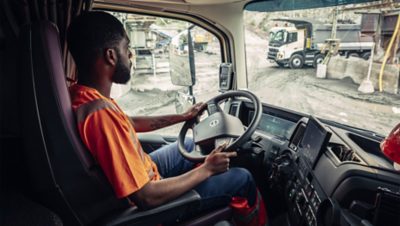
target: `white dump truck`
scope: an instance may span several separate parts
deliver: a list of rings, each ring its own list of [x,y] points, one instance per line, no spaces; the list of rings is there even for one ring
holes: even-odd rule
[[[277,26],[270,29],[269,36],[269,46],[267,55],[267,59],[277,63],[280,67],[288,66],[291,68],[301,68],[306,65],[316,67],[316,65],[322,62],[325,56],[323,52],[327,40],[331,39],[332,29],[332,24],[324,24],[320,22],[306,19],[274,19],[277,23],[281,22],[285,23],[285,26]],[[354,24],[338,24],[336,31],[336,38],[339,44],[337,50],[340,55],[348,57],[350,56],[359,57],[366,59],[370,57],[372,45],[373,47],[372,37],[362,36],[360,30],[360,25]]]

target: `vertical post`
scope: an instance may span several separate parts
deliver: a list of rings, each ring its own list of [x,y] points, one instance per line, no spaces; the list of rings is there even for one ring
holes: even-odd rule
[[[368,72],[367,77],[368,82],[370,79],[370,77],[372,69],[374,54],[376,44],[374,43],[371,50],[371,53],[369,61],[370,61],[369,64]]]
[[[196,25],[191,25],[188,29],[188,39],[187,37],[188,43],[188,49],[189,61],[190,69],[192,84],[193,86],[195,83],[195,76],[196,72],[195,67],[195,59],[193,42],[192,38],[191,31],[195,26]]]
[[[332,26],[331,37],[327,43],[325,48],[326,48],[328,52],[327,52],[326,56],[323,61],[322,64],[327,65],[329,62],[331,57],[336,51],[338,47],[339,43],[336,39],[337,27],[337,18],[339,10],[337,5],[333,12],[333,17]]]
[[[193,86],[189,86],[188,89],[190,97],[191,96],[193,96],[193,104],[197,103],[196,102],[196,101],[193,94]]]
[[[398,34],[397,34],[393,50],[391,62],[393,64],[395,63],[396,55],[399,45],[400,38],[400,34],[398,31]]]
[[[371,49],[371,55],[369,61],[369,66],[368,71],[367,78],[365,79],[361,82],[359,88],[358,86],[358,91],[362,92],[363,93],[373,93],[374,91],[374,87],[371,81],[370,82],[370,77],[372,69],[374,53],[375,43],[374,43]]]
[[[375,41],[375,53],[377,53],[377,51],[380,47],[381,49],[381,31],[383,23],[383,14],[381,14],[383,13],[379,14],[378,20],[378,24],[375,32],[374,43]]]
[[[336,5],[336,8],[334,10],[333,17],[332,30],[331,35],[331,39],[336,39],[337,27],[337,20],[338,12],[338,8]]]
[[[151,52],[152,60],[152,64],[153,66],[152,65],[153,69],[153,77],[156,78],[156,60],[154,51]]]

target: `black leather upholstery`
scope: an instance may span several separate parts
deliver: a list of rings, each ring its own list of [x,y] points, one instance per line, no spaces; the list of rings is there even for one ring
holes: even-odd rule
[[[174,219],[189,207],[193,208],[198,204],[200,197],[195,191],[191,191],[180,198],[157,208],[141,212],[134,207],[129,207],[125,200],[117,200],[109,184],[101,171],[94,162],[91,156],[79,138],[68,92],[62,63],[62,59],[57,28],[49,22],[43,21],[25,27],[21,32],[21,78],[22,88],[21,93],[24,149],[24,153],[29,171],[27,176],[31,180],[28,187],[36,200],[40,202],[58,214],[66,225],[119,225],[123,224],[136,225],[152,225],[162,221]]]
[[[63,220],[67,218],[69,224],[86,224],[115,209],[119,209],[128,206],[126,201],[116,200],[110,186],[103,177],[101,171],[97,168],[77,135],[76,125],[66,84],[62,61],[58,32],[55,26],[49,22],[43,21],[24,28],[20,34],[22,48],[21,75],[21,81],[23,88],[21,94],[22,99],[24,154],[27,160],[31,182],[31,188],[36,198],[57,212]]]
[[[128,225],[159,225],[161,219],[164,218],[168,223],[172,223],[176,224],[174,220],[180,218],[182,213],[190,210],[194,211],[197,206],[200,197],[196,191],[192,190],[181,197],[173,201],[153,209],[148,210],[144,211],[139,211],[135,208],[129,208],[124,211],[120,211],[94,223],[94,225],[126,225],[127,221],[131,223]]]

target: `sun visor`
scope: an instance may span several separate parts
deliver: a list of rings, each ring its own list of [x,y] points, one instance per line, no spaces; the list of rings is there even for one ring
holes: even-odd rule
[[[268,12],[284,11],[295,10],[307,9],[325,7],[329,7],[339,5],[354,4],[363,3],[376,2],[380,1],[368,0],[304,0],[300,1],[296,0],[263,0],[261,1],[254,1],[250,3],[245,6],[245,10],[249,11]]]

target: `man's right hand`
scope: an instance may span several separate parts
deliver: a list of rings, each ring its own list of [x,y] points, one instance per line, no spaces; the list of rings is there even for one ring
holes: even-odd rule
[[[230,158],[236,156],[237,152],[221,152],[226,148],[226,144],[218,147],[209,154],[202,165],[179,176],[166,178],[156,181],[151,180],[140,189],[130,195],[129,197],[135,204],[144,209],[155,207],[174,199],[196,186],[211,176],[220,173],[227,171],[229,167]]]
[[[225,172],[225,171],[229,170],[229,168],[230,158],[233,157],[237,156],[237,152],[221,152],[226,148],[227,144],[222,144],[224,145],[219,146],[210,153],[205,160],[203,166],[210,174],[210,176],[216,174]]]

